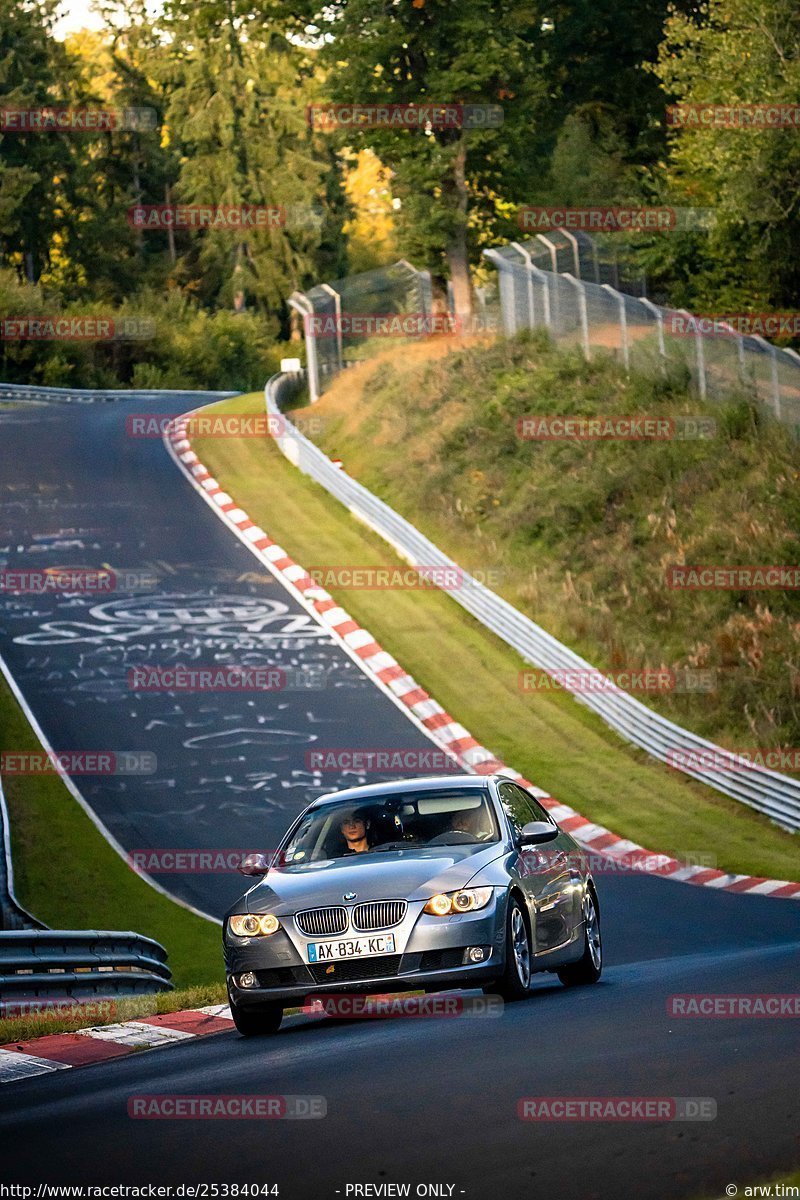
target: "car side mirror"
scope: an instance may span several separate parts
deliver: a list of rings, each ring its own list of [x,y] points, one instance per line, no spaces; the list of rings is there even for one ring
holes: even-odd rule
[[[547,821],[535,821],[527,823],[523,828],[519,840],[520,845],[533,845],[548,842],[556,838],[559,833],[558,828]]]
[[[243,857],[242,861],[238,869],[243,875],[250,876],[260,876],[266,874],[269,869],[271,861],[270,856],[263,853],[249,853]]]

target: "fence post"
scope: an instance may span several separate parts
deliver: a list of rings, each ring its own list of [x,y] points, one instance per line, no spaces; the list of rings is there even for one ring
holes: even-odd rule
[[[565,229],[560,230],[569,241],[573,250],[573,260],[575,268],[575,277],[582,280],[579,246],[577,239],[573,234]]]
[[[557,248],[544,234],[537,234],[536,238],[544,243],[549,252],[551,260],[552,271],[556,274],[558,274]]]
[[[775,416],[778,420],[782,420],[781,401],[781,393],[778,368],[778,349],[773,345],[769,345],[770,355],[771,379],[773,395],[773,404]]]
[[[334,298],[334,305],[337,327],[336,336],[339,371],[344,370],[343,351],[343,339],[341,323],[341,297],[339,293],[328,284],[326,283],[320,285],[322,289]]]
[[[776,347],[776,357],[779,353],[782,358],[787,358],[792,361],[796,368],[800,368],[800,356],[797,352],[790,348],[783,348],[779,350]],[[795,423],[794,428],[796,436],[800,434],[800,427]]]
[[[679,309],[678,312],[687,317],[694,326],[695,334],[696,359],[698,378],[698,387],[700,396],[703,400],[707,398],[707,383],[706,379],[704,350],[702,342],[702,335],[699,325],[692,314],[685,309]]]
[[[544,318],[546,327],[552,331],[553,324],[551,311],[550,298],[550,283],[548,273],[543,271],[535,266],[531,263],[529,269],[532,275],[541,276],[543,289],[543,298]]]
[[[732,326],[728,323],[723,321],[720,327],[726,332],[735,336],[737,347],[737,352],[738,368],[740,380],[743,383],[747,381],[746,373],[745,356],[743,336]]]
[[[666,354],[663,323],[663,313],[661,309],[646,297],[639,297],[639,303],[643,305],[653,313],[656,319],[657,333],[659,349],[659,354],[662,359],[666,361]]]
[[[758,345],[763,353],[768,355],[770,366],[771,397],[773,412],[777,419],[781,421],[781,398],[777,359],[778,349],[759,335],[753,335],[753,339]],[[760,399],[758,395],[758,387],[756,386],[756,396]]]
[[[511,271],[507,261],[496,249],[485,249],[482,254],[498,270],[498,289],[500,297],[501,312],[504,333],[507,337],[511,337],[517,332],[515,315],[513,303],[509,303],[508,292],[509,280],[511,276]],[[513,279],[510,280],[513,288]]]
[[[516,251],[522,255],[525,261],[527,288],[528,310],[528,327],[532,330],[535,326],[535,313],[532,268],[532,262],[530,253],[524,246],[517,242],[512,242],[511,245]]]
[[[320,398],[319,379],[316,340],[307,323],[305,317],[314,315],[313,305],[303,293],[294,292],[288,301],[289,305],[302,315],[307,355],[307,373],[311,403],[315,403]]]
[[[578,305],[581,318],[583,347],[585,356],[588,360],[590,356],[589,329],[588,320],[588,311],[586,299],[586,290],[584,284],[569,273],[563,273],[562,277],[577,288],[578,296]]]
[[[595,283],[600,284],[601,281],[600,276],[598,249],[595,239],[590,237],[589,239],[591,243]]]
[[[630,370],[630,355],[627,322],[627,317],[624,296],[609,285],[605,283],[602,287],[617,299],[619,310],[619,318],[621,337],[623,360],[626,372]]]

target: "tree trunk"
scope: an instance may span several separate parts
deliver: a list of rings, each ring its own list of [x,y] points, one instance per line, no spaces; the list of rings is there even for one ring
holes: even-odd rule
[[[466,144],[462,133],[453,164],[452,186],[456,202],[456,219],[454,229],[447,247],[447,256],[452,284],[455,311],[458,316],[472,317],[472,294],[467,249],[467,218],[468,196],[466,181]]]

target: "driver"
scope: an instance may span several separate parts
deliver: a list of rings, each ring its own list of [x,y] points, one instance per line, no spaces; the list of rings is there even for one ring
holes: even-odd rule
[[[370,851],[369,832],[371,828],[371,822],[364,810],[354,810],[345,814],[340,818],[339,829],[348,847],[343,853],[350,854]]]
[[[484,826],[482,804],[471,808],[457,811],[453,815],[451,821],[451,831],[466,834],[477,839],[482,839],[488,836],[489,832]]]

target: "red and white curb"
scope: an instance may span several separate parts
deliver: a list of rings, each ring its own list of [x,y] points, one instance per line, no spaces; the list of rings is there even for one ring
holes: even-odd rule
[[[729,873],[707,867],[688,865],[668,856],[650,851],[596,824],[544,792],[502,762],[438,704],[380,645],[297,563],[256,524],[201,463],[187,436],[188,424],[200,409],[177,418],[166,431],[164,441],[171,455],[195,489],[224,522],[298,601],[329,631],[374,683],[401,707],[409,718],[459,765],[474,774],[504,773],[530,789],[564,829],[592,854],[618,864],[620,870],[639,871],[682,882],[731,892],[800,899],[800,883]]]
[[[137,1051],[153,1049],[216,1033],[233,1030],[233,1023],[228,1005],[215,1005],[83,1029],[76,1032],[46,1035],[0,1047],[0,1084],[14,1082],[37,1075],[108,1061]]]

